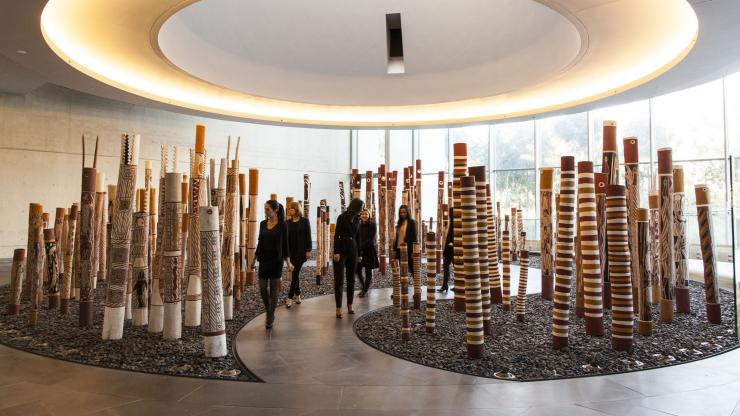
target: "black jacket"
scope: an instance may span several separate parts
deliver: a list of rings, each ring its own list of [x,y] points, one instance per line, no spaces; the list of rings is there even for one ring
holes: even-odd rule
[[[444,258],[452,258],[454,252],[453,248],[454,234],[454,229],[453,225],[452,216],[450,216],[450,220],[448,222],[448,227],[443,250],[443,254]]]
[[[256,259],[261,264],[265,262],[277,261],[281,262],[290,256],[288,241],[287,225],[283,222],[278,221],[278,223],[272,230],[268,230],[267,225],[267,220],[260,221],[260,227],[258,237],[258,242],[255,254]]]
[[[407,218],[406,234],[403,239],[403,242],[405,242],[408,249],[409,257],[411,256],[413,243],[417,243],[417,230],[415,221],[411,218]],[[394,250],[399,251],[399,237],[401,236],[398,235],[399,229],[397,225],[393,246]]]
[[[358,255],[358,249],[359,243],[358,239],[359,219],[356,215],[353,216],[347,211],[337,216],[333,245],[333,254],[339,254],[350,259],[355,259]]]
[[[364,267],[368,267],[372,269],[377,268],[379,264],[376,247],[376,239],[377,227],[375,223],[369,220],[364,223],[360,222],[359,229],[359,254],[362,258],[361,265]]]
[[[295,259],[302,262],[305,261],[305,253],[312,251],[312,244],[310,222],[307,218],[301,218],[299,221],[295,222],[291,219],[287,219],[289,249],[291,259]]]

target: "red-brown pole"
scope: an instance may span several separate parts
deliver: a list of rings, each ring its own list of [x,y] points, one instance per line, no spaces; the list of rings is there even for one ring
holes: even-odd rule
[[[553,349],[560,349],[568,346],[569,313],[571,277],[573,269],[574,248],[575,196],[576,191],[575,170],[575,164],[573,156],[562,156],[561,161],[561,178],[558,221],[557,246],[555,262],[556,266],[555,273],[555,286],[553,304],[553,318],[552,323]]]

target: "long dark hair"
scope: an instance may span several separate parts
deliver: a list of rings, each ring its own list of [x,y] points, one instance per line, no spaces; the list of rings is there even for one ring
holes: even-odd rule
[[[350,215],[355,216],[359,215],[359,214],[363,207],[364,203],[361,199],[355,198],[350,201],[349,205],[346,210],[346,212]]]
[[[267,203],[270,207],[272,210],[277,212],[278,222],[281,223],[281,224],[285,222],[285,213],[283,205],[279,203],[275,200],[268,200]]]
[[[397,226],[400,227],[402,223],[403,219],[400,214],[401,209],[405,209],[407,214],[406,218],[404,219],[408,220],[412,220],[411,214],[407,205],[401,205],[398,210],[398,217]]]

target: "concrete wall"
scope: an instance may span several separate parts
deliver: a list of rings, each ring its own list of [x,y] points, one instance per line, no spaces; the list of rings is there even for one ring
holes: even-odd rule
[[[11,258],[13,249],[26,246],[28,203],[41,202],[46,211],[53,214],[55,207],[67,207],[80,198],[81,158],[81,134],[88,138],[86,151],[91,154],[94,148],[94,136],[100,136],[98,167],[105,172],[109,183],[116,185],[120,151],[120,134],[124,132],[139,133],[142,137],[139,186],[143,186],[143,159],[153,160],[155,179],[159,172],[160,144],[181,146],[178,168],[185,173],[189,170],[189,148],[194,145],[195,123],[206,125],[206,145],[208,158],[225,158],[227,136],[241,136],[240,171],[246,173],[248,168],[260,168],[259,201],[264,202],[271,193],[277,193],[281,203],[287,195],[303,199],[303,173],[310,174],[312,183],[311,202],[314,207],[324,197],[332,207],[338,207],[337,181],[346,180],[350,167],[350,134],[348,130],[335,130],[283,127],[224,121],[186,115],[113,101],[51,85],[47,85],[25,96],[0,95],[0,185],[3,195],[0,205],[0,258]],[[332,222],[338,212],[332,209]],[[88,167],[93,159],[88,157]],[[258,218],[264,218],[261,210]]]

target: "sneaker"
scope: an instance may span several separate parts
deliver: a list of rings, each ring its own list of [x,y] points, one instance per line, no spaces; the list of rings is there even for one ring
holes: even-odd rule
[[[286,308],[291,308],[292,304],[292,302],[290,298],[287,298],[285,301]]]

